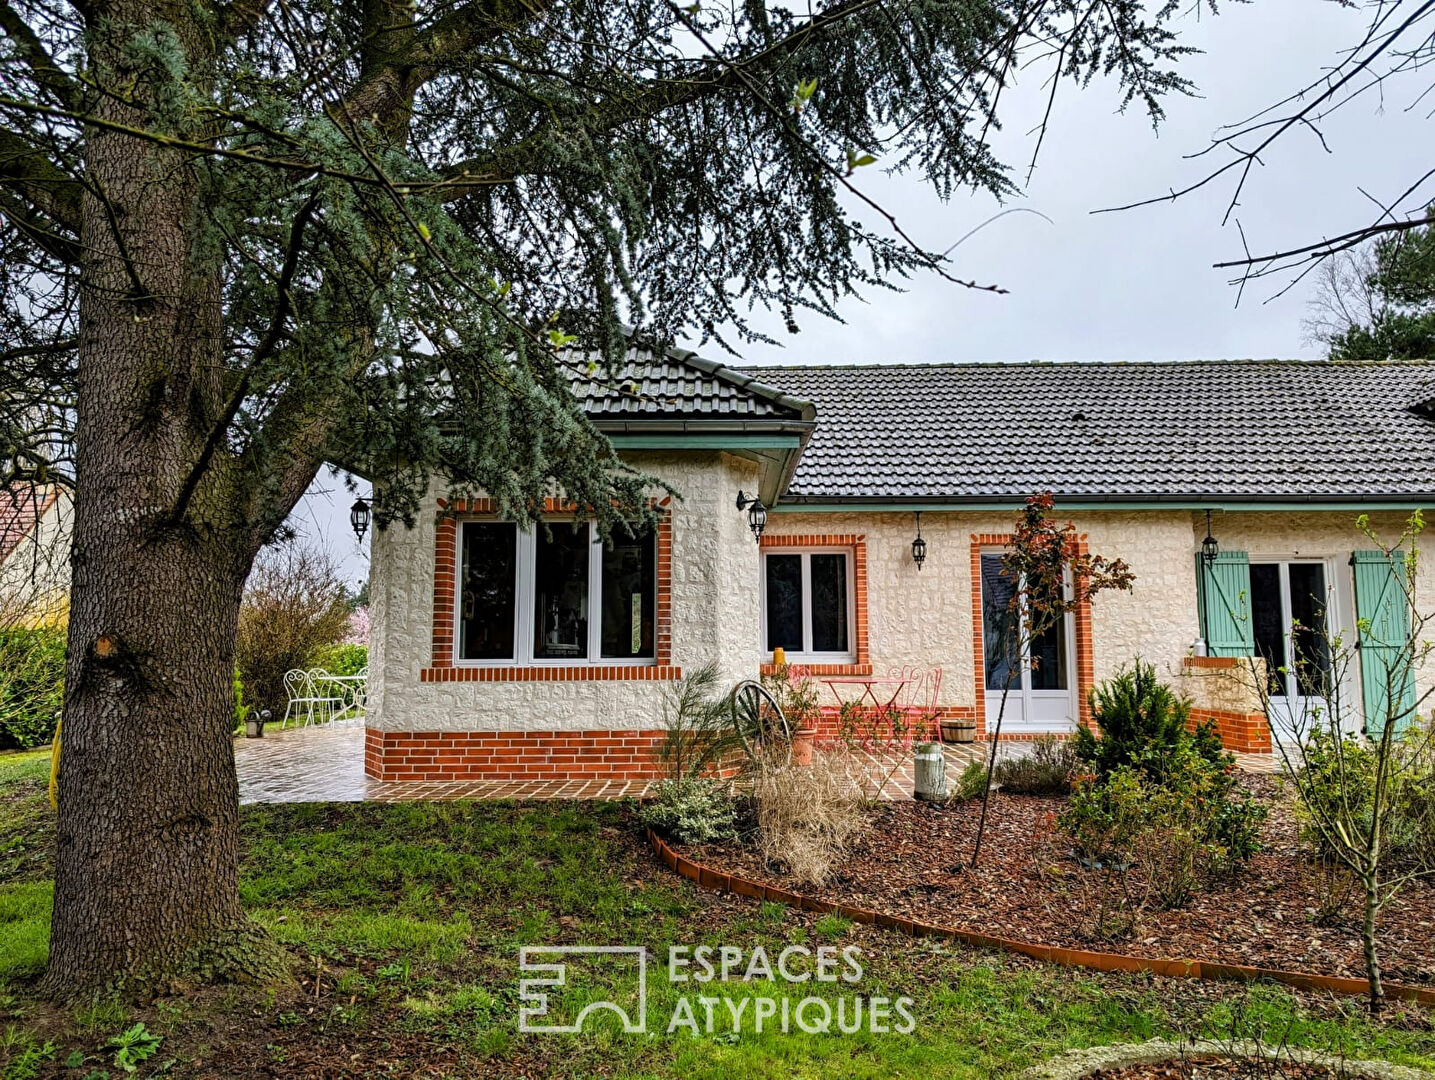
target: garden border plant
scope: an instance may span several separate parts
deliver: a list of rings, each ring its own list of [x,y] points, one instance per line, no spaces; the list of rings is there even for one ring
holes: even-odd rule
[[[1361,937],[1364,948],[1370,1011],[1379,1012],[1387,996],[1379,959],[1379,913],[1395,894],[1417,878],[1435,875],[1435,724],[1420,722],[1421,711],[1435,694],[1435,686],[1418,692],[1415,673],[1431,659],[1435,643],[1427,639],[1435,614],[1420,611],[1416,590],[1423,516],[1418,509],[1408,518],[1394,543],[1385,543],[1362,513],[1355,527],[1375,548],[1373,561],[1388,563],[1393,590],[1383,590],[1376,611],[1358,616],[1354,644],[1328,626],[1308,627],[1293,619],[1289,632],[1304,647],[1293,655],[1298,679],[1321,692],[1300,698],[1301,710],[1293,713],[1272,691],[1271,676],[1291,673],[1284,665],[1268,673],[1263,659],[1252,654],[1242,666],[1273,732],[1272,742],[1300,803],[1303,840],[1313,848],[1313,858],[1347,871],[1359,891],[1362,905]],[[1345,733],[1342,719],[1348,715],[1364,715],[1366,745]],[[1345,698],[1357,666],[1365,693],[1353,707]],[[1295,739],[1275,738],[1277,730],[1288,726]],[[1401,833],[1415,834],[1416,842],[1402,841]]]
[[[1363,996],[1368,992],[1366,980],[1299,971],[1194,959],[1155,958],[1045,945],[952,927],[947,927],[850,905],[828,902],[730,873],[719,871],[678,854],[655,830],[648,829],[648,840],[658,858],[674,872],[713,892],[725,892],[892,929],[917,937],[939,937],[977,947],[1022,954],[1047,963],[1110,972],[1147,972],[1161,976],[1244,983],[1266,980],[1301,989],[1327,991],[1348,996]],[[1386,996],[1435,1007],[1435,987],[1385,984]]]
[[[1151,906],[1177,909],[1204,886],[1239,869],[1259,848],[1259,832],[1268,810],[1240,786],[1233,757],[1225,753],[1210,726],[1190,724],[1190,703],[1161,682],[1154,668],[1138,659],[1092,689],[1089,700],[1100,735],[1081,729],[1073,741],[1073,753],[1087,768],[1074,777],[1072,798],[1057,822],[1072,839],[1085,866],[1101,873],[1102,902],[1096,930],[1100,936],[1130,933],[1140,912]]]

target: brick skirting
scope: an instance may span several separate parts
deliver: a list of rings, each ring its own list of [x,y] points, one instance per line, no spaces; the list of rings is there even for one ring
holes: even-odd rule
[[[401,732],[367,729],[365,751],[365,774],[380,780],[627,780],[659,778],[663,772],[657,752],[665,733],[660,730]]]
[[[1269,726],[1264,714],[1193,708],[1190,715],[1191,726],[1207,721],[1215,725],[1224,749],[1233,752],[1267,754],[1273,751]]]

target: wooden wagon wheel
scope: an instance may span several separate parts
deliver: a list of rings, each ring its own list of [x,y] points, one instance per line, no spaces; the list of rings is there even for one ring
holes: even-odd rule
[[[790,726],[776,698],[761,683],[746,679],[735,687],[730,698],[733,725],[746,754],[751,760],[774,759],[780,764],[790,763],[792,752],[792,735]]]

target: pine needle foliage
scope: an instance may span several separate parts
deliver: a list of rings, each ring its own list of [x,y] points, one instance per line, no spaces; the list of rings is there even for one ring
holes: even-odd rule
[[[156,521],[222,528],[215,505],[234,506],[263,542],[324,460],[364,472],[379,484],[378,524],[413,520],[431,477],[440,469],[524,521],[556,486],[608,527],[642,514],[653,482],[625,468],[574,407],[566,388],[574,373],[619,380],[616,363],[635,340],[669,343],[682,333],[729,346],[761,338],[752,311],[775,310],[791,332],[809,315],[835,316],[839,300],[922,270],[959,278],[938,255],[920,248],[859,187],[868,168],[916,175],[946,197],[964,188],[1006,196],[1017,188],[987,141],[1016,68],[1039,59],[1077,85],[1107,76],[1155,122],[1166,94],[1190,90],[1176,68],[1186,51],[1170,29],[1178,4],[1132,0],[841,0],[797,7],[757,2],[683,6],[651,0],[416,0],[194,3],[0,0],[0,483],[17,476],[74,480],[70,440],[84,364],[80,275],[96,250],[84,227],[125,231],[126,208],[111,200],[87,153],[96,133],[124,135],[140,172],[184,179],[191,216],[169,237],[121,236],[117,248],[137,321],[176,300],[155,288],[154,260],[183,260],[191,280],[214,282],[189,329],[213,337],[213,370],[156,372],[155,407],[181,402],[205,435],[188,478]]]

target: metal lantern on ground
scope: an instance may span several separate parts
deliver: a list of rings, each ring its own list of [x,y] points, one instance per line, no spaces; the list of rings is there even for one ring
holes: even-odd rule
[[[756,496],[748,496],[740,490],[737,494],[736,505],[740,511],[746,509],[748,512],[749,526],[754,535],[755,539],[759,540],[765,528],[767,517],[767,510]]]
[[[921,512],[917,511],[915,515],[916,523],[916,537],[911,544],[912,557],[919,571],[921,570],[927,554],[927,544],[921,535],[920,524]]]
[[[350,513],[350,522],[357,539],[362,540],[369,526],[371,518],[371,510],[369,504],[362,498],[358,498],[352,506]]]

